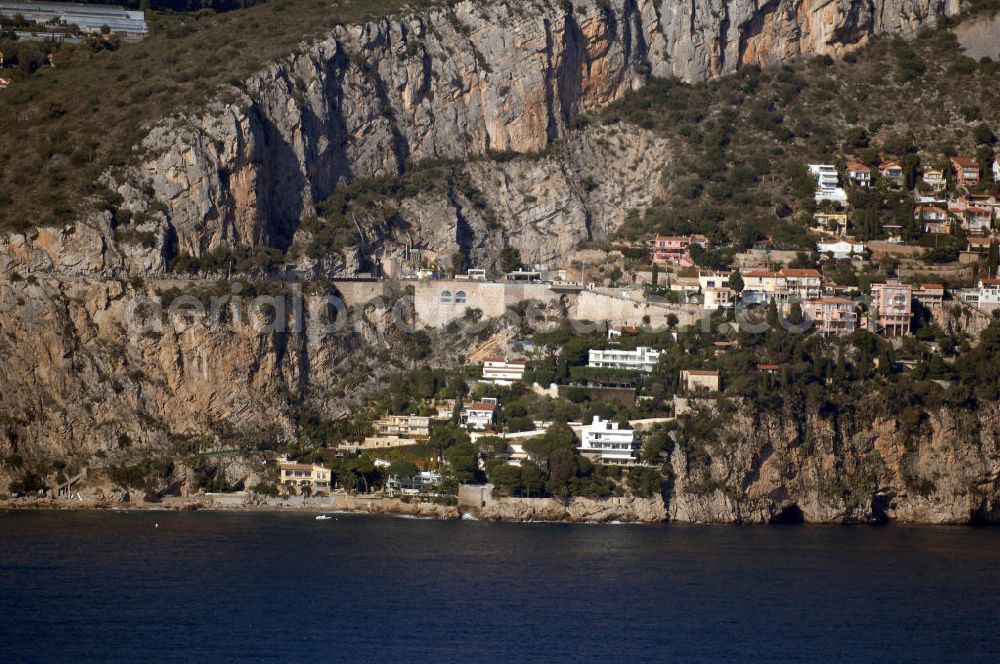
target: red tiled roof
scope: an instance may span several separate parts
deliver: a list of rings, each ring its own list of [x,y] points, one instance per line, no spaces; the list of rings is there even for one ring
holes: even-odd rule
[[[920,286],[925,290],[944,290],[944,285],[935,283],[925,283]]]
[[[820,278],[821,276],[820,271],[813,269],[784,269],[780,272],[783,276],[802,277],[811,277]]]
[[[862,164],[858,163],[852,163],[847,166],[847,171],[857,171],[870,172],[870,169],[866,166]]]
[[[468,410],[483,411],[494,411],[496,408],[496,404],[490,403],[475,402],[469,405]]]
[[[978,163],[975,159],[966,157],[954,157],[950,160],[954,165],[965,168],[972,167],[978,167]]]

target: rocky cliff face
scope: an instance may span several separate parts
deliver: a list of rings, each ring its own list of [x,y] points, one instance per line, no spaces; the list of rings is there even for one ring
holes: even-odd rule
[[[622,172],[622,162],[595,164],[593,151],[569,129],[574,116],[603,106],[641,85],[650,75],[696,81],[729,73],[746,64],[773,64],[801,54],[842,54],[880,33],[912,31],[960,8],[957,0],[836,0],[824,3],[811,0],[668,2],[660,0],[603,0],[598,2],[464,3],[417,17],[397,18],[361,26],[345,26],[231,90],[202,113],[176,117],[153,128],[143,144],[150,156],[127,176],[112,179],[132,211],[159,210],[161,245],[150,254],[176,250],[194,256],[229,245],[291,246],[299,221],[345,180],[398,174],[406,165],[430,159],[463,159],[492,152],[534,153],[565,137],[571,146],[555,169],[551,162],[529,176],[537,186],[559,189],[579,187],[587,167],[604,166],[603,173]],[[521,228],[559,222],[571,236],[601,235],[579,215],[565,214],[561,207],[512,206],[509,201],[498,210],[501,223],[513,238]],[[637,152],[630,179],[652,192],[665,159],[665,145],[640,154],[646,144],[640,138],[627,148]],[[601,224],[612,225],[637,198],[611,197],[611,210],[601,209]],[[163,262],[154,256],[131,266],[133,271],[160,267]],[[414,201],[410,213],[419,218],[422,201]],[[483,190],[499,195],[503,188],[487,187]]]
[[[892,521],[947,524],[973,521],[994,522],[1000,517],[1000,480],[996,473],[1000,458],[997,433],[1000,428],[1000,412],[995,403],[977,412],[942,410],[916,430],[905,430],[898,419],[877,414],[880,409],[862,405],[857,414],[830,419],[813,416],[802,418],[793,412],[753,419],[742,412],[728,414],[714,441],[675,448],[671,458],[673,479],[665,489],[670,519],[679,522],[736,523],[805,522],[823,523]]]
[[[168,326],[160,333],[137,333],[126,324],[134,298],[157,290],[155,282],[178,252],[194,256],[233,246],[297,247],[310,239],[299,224],[314,214],[316,204],[347,181],[396,174],[422,162],[453,159],[471,188],[446,187],[398,202],[403,225],[389,225],[376,213],[358,225],[365,245],[310,265],[331,274],[350,274],[376,255],[390,259],[412,245],[441,258],[459,249],[487,265],[505,245],[517,247],[528,262],[559,262],[583,240],[604,238],[620,224],[628,209],[649,204],[670,161],[670,146],[637,127],[578,129],[574,117],[607,104],[654,76],[674,76],[693,81],[719,76],[750,63],[768,64],[806,53],[840,54],[883,32],[909,32],[959,8],[954,0],[776,0],[759,3],[732,1],[589,0],[571,3],[542,0],[531,3],[461,3],[451,8],[359,26],[344,26],[220,94],[205,110],[177,115],[150,127],[137,163],[104,176],[138,220],[125,232],[110,212],[97,212],[74,225],[0,236],[0,454],[45,458],[115,454],[130,447],[165,448],[184,436],[215,435],[224,429],[289,435],[296,425],[289,404],[304,400],[330,417],[343,412],[360,384],[373,380],[393,362],[386,311],[369,310],[352,329],[311,334],[308,315],[303,329],[269,333]],[[452,363],[461,353],[460,339],[443,337],[432,349]],[[712,504],[699,498],[687,508],[671,503],[672,515],[694,519]]]

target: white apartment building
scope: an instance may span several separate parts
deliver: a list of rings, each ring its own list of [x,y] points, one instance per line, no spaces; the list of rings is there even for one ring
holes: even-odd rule
[[[648,347],[639,347],[632,351],[615,349],[602,350],[592,349],[589,352],[588,366],[593,367],[643,371],[648,373],[652,372],[659,359],[661,351]]]
[[[508,386],[514,383],[522,380],[527,364],[525,360],[507,360],[504,358],[489,358],[484,361],[482,371],[482,381],[498,385]]]
[[[603,420],[598,416],[594,416],[592,424],[582,427],[581,443],[578,450],[581,454],[605,464],[616,465],[630,465],[638,462],[640,446],[633,430],[620,428],[618,423]]]

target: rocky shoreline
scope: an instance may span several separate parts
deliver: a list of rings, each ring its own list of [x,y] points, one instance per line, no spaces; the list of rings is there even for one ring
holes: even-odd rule
[[[466,501],[457,505],[410,501],[394,498],[338,495],[327,498],[293,498],[288,500],[253,497],[243,494],[206,494],[182,497],[168,497],[154,503],[141,500],[73,500],[62,498],[25,498],[0,501],[0,511],[51,510],[188,511],[202,510],[217,511],[296,511],[391,515],[446,520],[466,518],[495,522],[539,522],[600,523],[622,522],[654,524],[668,521],[668,516],[662,499],[616,498],[601,500],[577,498],[565,502],[550,498],[516,498],[492,499],[484,505],[472,505]]]
[[[168,497],[154,503],[141,500],[70,500],[63,498],[25,498],[0,501],[0,512],[23,511],[101,511],[207,511],[230,512],[288,512],[366,514],[441,520],[469,519],[482,521],[515,523],[548,522],[591,524],[650,524],[673,523],[721,525],[767,525],[771,523],[789,523],[785,521],[755,521],[691,520],[676,518],[660,496],[649,498],[624,497],[604,499],[575,498],[565,501],[552,498],[493,498],[477,502],[470,501],[468,496],[461,496],[457,505],[410,501],[376,496],[351,496],[339,494],[326,498],[303,498],[281,499],[255,497],[244,494],[202,494],[184,497]],[[807,519],[800,522],[815,525],[874,525],[882,522],[836,519],[821,521]],[[919,521],[899,519],[891,522],[906,525],[972,525],[973,521]]]

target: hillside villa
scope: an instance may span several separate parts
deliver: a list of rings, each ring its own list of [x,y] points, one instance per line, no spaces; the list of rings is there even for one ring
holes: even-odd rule
[[[837,171],[835,167],[831,165],[819,164],[810,164],[808,167],[810,173],[815,177],[817,184],[815,195],[816,202],[822,202],[826,201],[843,203],[847,201],[847,195],[845,190],[839,186],[839,180]]]
[[[444,478],[438,471],[421,471],[411,477],[404,477],[397,475],[392,475],[387,478],[384,491],[386,496],[394,497],[400,496],[426,495],[435,493]]]
[[[670,264],[682,267],[690,267],[694,264],[690,254],[690,248],[693,241],[691,236],[663,236],[657,235],[654,242],[652,261],[659,264]]]
[[[619,423],[604,420],[595,415],[591,424],[582,427],[580,444],[577,448],[580,454],[600,463],[611,465],[632,465],[638,462],[640,443],[636,440],[634,430],[619,427]]]
[[[871,169],[860,163],[855,162],[847,165],[847,177],[856,185],[862,187],[869,187],[871,184]]]
[[[933,283],[924,283],[914,288],[913,293],[913,298],[929,309],[938,309],[942,307],[945,293],[945,288],[943,284]]]
[[[589,351],[588,366],[596,368],[606,368],[639,371],[649,373],[653,371],[659,359],[661,351],[648,347],[639,347],[634,350],[607,349],[609,350],[592,349]]]
[[[944,173],[941,169],[933,168],[926,168],[922,174],[922,180],[931,190],[936,192],[943,191],[947,186],[947,181]]]
[[[987,311],[991,311],[1000,307],[1000,278],[981,278],[977,283],[976,288],[962,292],[962,299],[968,304]]]
[[[963,157],[952,157],[951,162],[957,183],[964,186],[976,185],[980,182],[979,166],[977,160],[973,158]]]
[[[527,364],[525,360],[508,360],[504,358],[488,358],[483,362],[482,373],[482,382],[490,383],[502,386],[509,386],[522,380]]]
[[[914,212],[915,216],[921,223],[925,233],[944,234],[949,234],[952,223],[948,215],[948,211],[940,207],[931,205],[925,205],[916,207]]]
[[[491,399],[485,398],[481,401],[472,403],[461,411],[460,418],[460,424],[467,427],[478,430],[492,429],[496,423],[496,412],[498,405],[496,399]]]
[[[904,182],[904,173],[902,168],[898,162],[892,160],[888,160],[880,164],[879,169],[880,176],[888,181],[892,184],[898,186],[903,186]]]
[[[802,309],[804,317],[811,320],[815,329],[823,334],[840,334],[854,332],[857,328],[857,316],[854,309],[854,302],[849,299],[838,297],[825,297],[807,301],[802,304]]]

